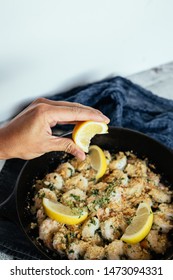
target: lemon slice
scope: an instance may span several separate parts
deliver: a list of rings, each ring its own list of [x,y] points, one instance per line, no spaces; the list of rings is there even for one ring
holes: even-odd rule
[[[43,198],[43,205],[46,215],[52,219],[64,224],[73,225],[78,224],[85,220],[87,218],[88,212],[81,209],[76,208],[72,209],[69,207],[62,204],[58,202],[54,202],[46,198]]]
[[[102,177],[105,173],[107,168],[107,164],[105,155],[101,148],[99,146],[95,145],[91,145],[89,148],[89,153],[91,161],[91,167],[97,171],[96,176],[96,180],[97,180]]]
[[[108,127],[106,123],[102,122],[89,121],[85,121],[79,123],[75,126],[72,134],[72,138],[75,143],[85,152],[87,153],[89,149],[89,145],[92,138],[97,134],[104,134],[108,132]]]
[[[149,233],[152,226],[153,220],[153,213],[150,206],[146,203],[145,202],[141,202],[139,205],[135,216],[132,220],[131,224],[126,228],[125,232],[121,238],[121,240],[128,243],[135,244],[139,242],[145,238],[148,234]]]

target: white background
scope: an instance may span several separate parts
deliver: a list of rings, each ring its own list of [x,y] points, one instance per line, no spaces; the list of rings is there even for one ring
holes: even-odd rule
[[[1,261],[1,274],[4,280],[20,280],[18,279],[27,280],[34,279],[51,280],[63,279],[76,280],[80,279],[87,280],[96,280],[99,278],[107,280],[111,279],[122,280],[135,280],[139,279],[146,280],[151,280],[155,279],[164,280],[172,280],[172,271],[171,267],[172,263],[172,260],[135,260],[83,260],[69,260],[71,261],[63,260],[43,260],[31,261],[15,260],[11,261],[5,260],[7,261]],[[39,269],[49,269],[49,272],[51,267],[58,272],[58,270],[62,271],[62,275],[46,275],[43,272],[43,276],[35,273],[29,275],[25,273],[25,269],[31,271],[32,267],[34,270]],[[132,271],[132,268],[137,267],[140,269],[144,269],[145,274],[139,273],[135,274],[135,273],[129,275],[125,273],[124,268],[130,269],[126,271]],[[156,267],[156,272],[161,272],[157,269],[160,267],[163,275],[148,274],[149,269],[148,271],[147,267],[152,269],[150,270],[154,272],[151,267]],[[84,273],[76,274],[74,273],[76,269],[82,272],[89,272],[90,269],[94,270],[94,274]],[[65,267],[69,268],[72,275],[64,275]],[[11,269],[17,271],[17,275],[11,275]],[[107,268],[105,271],[105,266]],[[118,270],[120,272],[117,274]]]
[[[64,0],[0,0],[0,121],[5,120],[13,114],[18,104],[26,100],[64,90],[76,85],[94,81],[110,76],[117,75],[127,76],[134,73],[148,69],[173,60],[173,0],[89,0],[85,1],[79,0],[68,1]]]

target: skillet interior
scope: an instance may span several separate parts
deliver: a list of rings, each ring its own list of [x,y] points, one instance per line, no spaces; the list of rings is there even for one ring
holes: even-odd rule
[[[170,186],[173,186],[173,174],[172,170],[173,160],[173,152],[160,143],[145,135],[141,133],[130,130],[129,129],[121,128],[109,127],[109,134],[99,135],[95,136],[92,141],[92,144],[96,144],[105,149],[117,151],[133,151],[138,157],[142,158],[147,157],[151,163],[155,164],[157,172],[159,172],[170,184]],[[30,230],[30,223],[32,218],[29,211],[27,207],[31,200],[32,194],[31,187],[35,178],[43,178],[48,172],[52,171],[63,161],[67,160],[70,156],[62,152],[53,152],[44,155],[40,157],[33,160],[28,161],[23,168],[18,178],[16,186],[16,202],[18,215],[21,226],[24,232],[32,243],[33,243],[43,256],[44,259],[60,259],[59,255],[55,254],[49,250],[42,244],[37,240],[38,233]],[[173,257],[173,248],[169,248],[168,252],[164,255],[164,259],[169,259]],[[69,133],[69,138],[71,135]]]

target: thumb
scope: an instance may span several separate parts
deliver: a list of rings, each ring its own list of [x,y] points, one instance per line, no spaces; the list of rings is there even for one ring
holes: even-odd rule
[[[51,151],[63,151],[67,153],[69,153],[78,158],[81,160],[84,160],[85,158],[85,153],[74,143],[72,139],[67,138],[63,137],[54,137],[52,140],[51,146],[50,147]]]

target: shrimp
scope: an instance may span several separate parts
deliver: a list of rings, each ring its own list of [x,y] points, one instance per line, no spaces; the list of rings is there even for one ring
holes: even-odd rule
[[[87,199],[87,205],[88,209],[99,212],[104,212],[104,208],[107,204],[107,208],[113,209],[113,210],[118,209],[120,210],[122,207],[122,193],[121,188],[117,187],[112,184],[108,185],[109,184],[101,183],[101,182],[97,185],[100,185],[101,188],[100,189],[93,187],[90,192],[91,194]],[[98,209],[103,209],[103,211],[101,210]],[[104,213],[107,214],[109,213]],[[103,186],[103,190],[102,188]]]
[[[98,190],[97,195],[99,191],[101,193],[105,191],[108,186],[109,185],[105,182],[100,182],[93,185],[90,185],[90,190],[87,192],[93,194],[95,193],[95,190]]]
[[[140,243],[134,244],[125,244],[124,242],[124,252],[127,258],[133,260],[147,260],[151,259],[151,256],[149,252],[145,249],[140,246]]]
[[[116,240],[108,244],[105,248],[105,253],[108,260],[120,260],[122,256],[124,253],[123,246],[123,242],[120,240]]]
[[[126,186],[127,186],[129,178],[128,180],[128,177],[126,173],[125,174],[122,170],[115,169],[112,173],[105,177],[104,182],[109,183],[113,183],[113,182],[117,184],[115,185]]]
[[[96,231],[99,227],[99,223],[100,225],[98,218],[94,217],[90,218],[92,219],[87,220],[84,224],[82,228],[82,239],[86,241],[89,239],[94,237]]]
[[[127,196],[129,200],[129,202],[133,204],[133,206],[137,206],[142,202],[144,202],[151,206],[153,206],[153,202],[150,196],[146,193],[142,192],[141,195],[136,197],[135,193],[134,195],[129,197],[130,196]]]
[[[71,165],[72,163],[75,168],[77,172],[78,170],[79,172],[85,170],[87,170],[91,168],[91,162],[89,154],[88,156],[87,154],[85,160],[81,161],[81,160],[75,158],[71,160]]]
[[[63,194],[61,199],[62,203],[63,203],[70,206],[71,204],[73,207],[74,203],[75,205],[79,205],[80,204],[82,206],[80,203],[85,201],[86,197],[86,193],[80,189],[78,188],[74,188],[76,189],[72,189],[68,191]]]
[[[153,188],[149,193],[149,194],[153,199],[155,201],[159,203],[170,203],[171,201],[171,193],[170,193],[165,189],[166,190],[159,189]]]
[[[126,173],[125,173],[121,170],[115,170],[112,172],[112,176],[114,176],[114,178],[118,181],[117,183],[122,186],[127,186],[129,179]]]
[[[131,152],[110,153],[109,151],[104,150],[107,166],[105,174],[96,182],[96,171],[92,168],[90,155],[86,154],[86,159],[82,161],[74,157],[58,166],[56,170],[48,174],[42,180],[36,180],[33,189],[34,194],[33,203],[30,208],[33,219],[31,225],[32,229],[39,228],[39,237],[48,248],[64,257],[72,260],[81,259],[101,260],[104,259],[112,260],[131,259],[136,260],[141,259],[146,260],[155,258],[158,253],[158,259],[162,253],[165,257],[167,252],[172,245],[171,235],[173,228],[173,207],[172,200],[173,192],[167,182],[162,180],[162,176],[156,173],[154,167],[149,164],[147,159],[141,159]],[[141,202],[146,202],[151,206],[154,218],[150,232],[142,241],[136,244],[128,244],[120,240],[128,225],[136,214],[136,209]],[[87,208],[88,215],[84,222],[74,225],[70,225],[59,223],[47,217],[43,204],[43,197],[70,207],[72,209],[77,208],[79,211]]]
[[[64,182],[62,176],[61,176],[57,173],[56,172],[52,172],[52,173],[47,174],[44,181],[44,184],[49,187],[50,186],[52,186],[52,188],[57,188],[55,189],[61,190],[63,186]]]
[[[36,215],[37,221],[37,222],[39,225],[43,222],[46,217],[46,215],[44,211],[44,210],[42,205],[40,209],[39,208]]]
[[[140,159],[136,160],[133,164],[129,163],[127,165],[125,169],[125,172],[127,172],[128,176],[133,177],[147,177],[147,167],[145,161],[139,160]]]
[[[35,194],[33,201],[34,199],[34,207],[36,211],[38,209],[41,208],[42,204],[43,197],[45,197],[55,202],[57,201],[57,198],[55,193],[49,189],[45,188],[41,188],[43,189],[40,189],[36,195]]]
[[[68,258],[68,259],[73,260],[80,259],[78,258],[83,257],[86,251],[88,246],[89,246],[89,243],[82,240],[76,240],[72,242],[69,246],[66,251]]]
[[[160,175],[159,175],[155,173],[150,170],[148,170],[147,173],[147,178],[150,184],[153,184],[154,186],[158,186],[160,181]]]
[[[59,231],[55,233],[53,237],[53,244],[52,242],[53,247],[56,251],[62,255],[63,254],[65,254],[65,251],[67,247],[67,240],[65,236],[64,232]]]
[[[85,254],[84,257],[85,260],[99,260],[103,259],[105,255],[105,251],[104,247],[95,245],[91,245],[89,246],[88,246]]]
[[[66,162],[61,164],[56,168],[55,172],[57,172],[64,180],[71,177],[75,172],[75,167],[74,169],[73,165],[68,162]]]
[[[165,215],[159,211],[156,211],[154,214],[153,225],[153,229],[156,229],[164,233],[168,233],[172,228],[173,230],[173,225],[170,220],[166,219]]]
[[[100,235],[100,233],[99,235],[96,231],[95,233],[91,240],[90,239],[91,244],[94,244],[99,246],[103,245],[103,241]]]
[[[169,243],[167,238],[166,234],[158,234],[160,233],[156,230],[154,230],[152,229],[147,236],[141,243],[141,247],[142,246],[147,249],[152,250],[156,253],[159,254],[164,254],[167,248]]]
[[[123,189],[120,187],[115,187],[115,189],[111,192],[109,197],[110,199],[110,201],[114,201],[116,203],[122,203],[122,199]]]
[[[119,216],[118,213],[116,216],[109,218],[105,221],[100,223],[101,233],[104,238],[110,241],[112,241],[120,237],[122,233],[123,232],[124,232],[127,225],[124,219],[123,220],[123,216],[120,212]]]
[[[140,197],[144,188],[145,188],[145,182],[143,178],[131,178],[129,182],[129,184],[127,188],[125,190],[125,194],[129,197],[134,197],[132,196],[139,197]]]
[[[84,191],[87,191],[88,187],[88,182],[87,178],[86,178],[81,174],[76,174],[67,180],[66,181],[64,188],[65,186],[65,190],[68,190],[74,188],[78,188]]]
[[[118,169],[119,170],[123,170],[125,167],[127,163],[127,158],[125,154],[123,152],[119,152],[116,156],[116,159],[112,160],[109,165],[109,169],[112,170]]]
[[[56,221],[49,218],[47,218],[40,224],[39,231],[39,238],[44,242],[47,247],[52,248],[52,240],[54,233],[58,231],[60,227],[60,224]]]
[[[107,205],[108,208],[115,212],[117,212],[122,211],[122,210],[124,207],[124,194],[123,196],[124,191],[124,187],[115,187],[111,193],[110,191],[109,197],[109,201]],[[109,211],[110,213],[112,212],[110,211]]]
[[[167,219],[171,219],[169,220],[173,219],[173,206],[172,204],[168,204],[162,203],[160,204],[159,204],[158,208],[165,217]]]
[[[88,169],[85,169],[81,171],[81,174],[89,181],[87,182],[91,182],[91,183],[96,180],[96,170],[95,170],[92,168]]]

